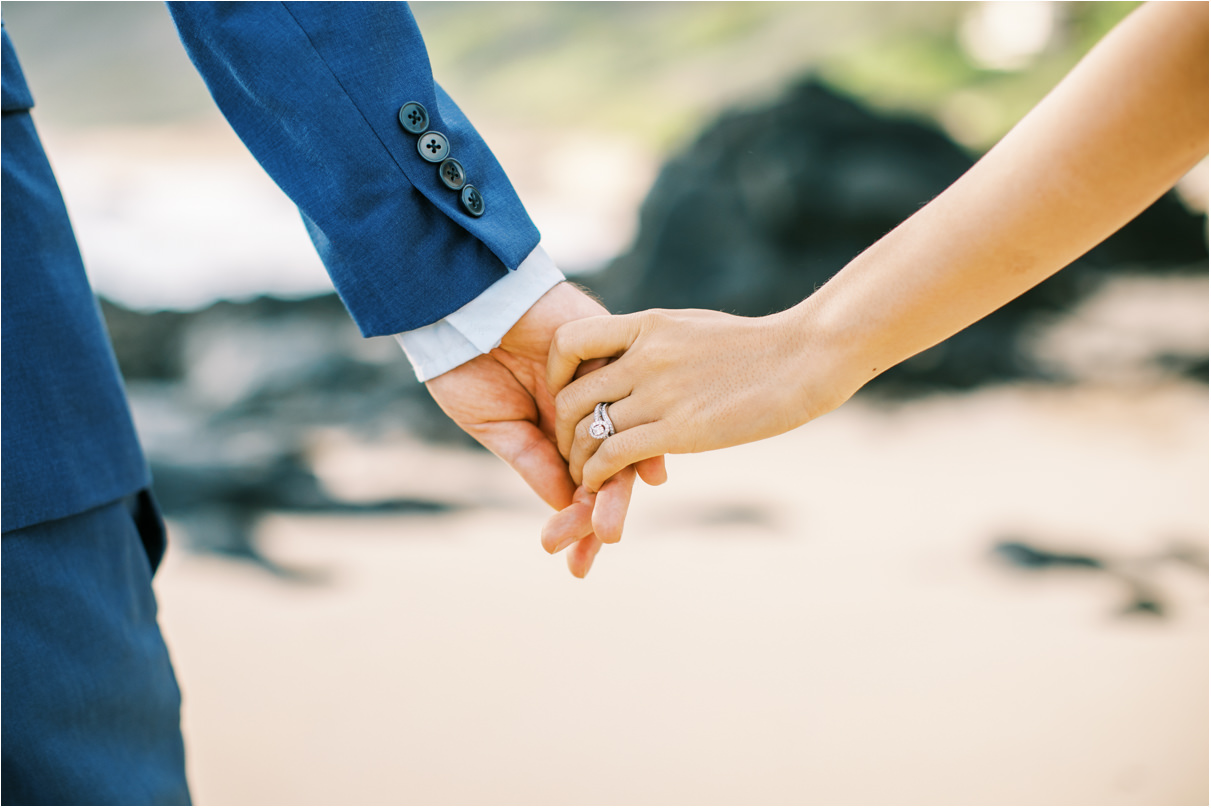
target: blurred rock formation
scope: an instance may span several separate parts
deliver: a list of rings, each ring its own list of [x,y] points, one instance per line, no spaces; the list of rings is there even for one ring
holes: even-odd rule
[[[368,502],[346,502],[327,491],[312,470],[307,455],[315,430],[336,426],[369,440],[387,433],[406,431],[438,441],[475,444],[444,415],[413,376],[395,340],[363,340],[335,294],[303,300],[259,299],[243,303],[219,302],[198,312],[133,312],[103,300],[101,304],[127,385],[142,440],[152,468],[155,492],[166,515],[183,529],[185,543],[193,550],[251,562],[281,577],[303,582],[323,579],[317,572],[286,568],[264,554],[255,541],[257,521],[268,512],[345,514],[441,512],[466,505],[403,496]]]
[[[131,396],[165,513],[187,527],[193,546],[274,566],[258,553],[252,537],[256,521],[265,511],[435,510],[450,504],[405,499],[374,503],[345,503],[325,492],[306,462],[309,437],[317,430],[337,426],[369,439],[398,430],[432,441],[477,445],[449,421],[415,379],[394,339],[362,340],[335,294],[303,300],[258,299],[242,303],[218,302],[201,311],[137,313],[103,301],[102,306]],[[940,192],[971,165],[973,159],[932,124],[878,114],[809,81],[766,108],[728,113],[665,167],[643,206],[635,246],[590,282],[615,312],[655,307],[700,307],[756,316],[784,309],[808,295],[860,252]],[[1207,274],[1204,223],[1171,195],[1163,198],[1116,236],[1068,269],[975,326],[879,378],[872,387],[885,395],[965,388],[999,380],[1058,378],[1063,372],[1034,360],[1023,347],[1037,323],[1068,309],[1113,275],[1133,272]],[[1198,349],[1166,350],[1151,359],[1167,374],[1207,379],[1206,337]]]
[[[874,112],[814,81],[806,81],[766,108],[726,113],[682,153],[667,162],[643,205],[635,245],[589,282],[614,312],[656,307],[717,309],[748,316],[759,316],[788,308],[813,292],[854,257],[937,195],[972,165],[974,159],[933,124]],[[1204,217],[1188,211],[1171,192],[1105,243],[1062,272],[955,337],[882,375],[869,388],[886,394],[968,388],[998,380],[1049,376],[1021,350],[1023,337],[1040,319],[1071,307],[1116,272],[1207,273]],[[1198,356],[1168,358],[1175,368],[1206,376],[1206,352]]]
[[[1017,537],[1007,537],[993,543],[993,557],[1008,566],[1031,574],[1060,570],[1077,570],[1105,575],[1116,581],[1127,594],[1125,602],[1119,609],[1120,616],[1141,615],[1164,617],[1170,612],[1163,593],[1160,573],[1171,566],[1206,579],[1208,564],[1206,553],[1193,541],[1171,539],[1154,553],[1133,557],[1106,557],[1044,549],[1036,542]]]

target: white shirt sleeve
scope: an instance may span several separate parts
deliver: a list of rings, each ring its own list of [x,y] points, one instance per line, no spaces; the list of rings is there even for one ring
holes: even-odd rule
[[[539,244],[519,266],[467,304],[438,322],[416,329],[394,335],[408,357],[419,381],[427,381],[499,346],[503,336],[546,292],[566,278]]]

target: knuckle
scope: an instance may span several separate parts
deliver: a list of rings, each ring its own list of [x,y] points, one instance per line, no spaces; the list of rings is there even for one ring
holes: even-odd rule
[[[585,465],[582,472],[583,478],[583,485],[593,491],[599,491],[606,478],[600,472],[597,463],[591,461]]]
[[[624,444],[628,441],[621,437],[626,433],[619,433],[604,442],[595,454],[595,458],[600,464],[610,468],[617,466],[625,455],[626,448]]]
[[[664,310],[654,309],[641,313],[638,317],[637,322],[638,330],[642,332],[650,331],[658,327],[663,319],[665,314]]]
[[[566,323],[559,326],[552,337],[551,344],[551,353],[559,359],[563,359],[569,351],[572,334],[571,329],[572,323]]]
[[[585,399],[587,391],[585,385],[578,383],[574,381],[562,389],[555,397],[556,412],[558,417],[563,418],[581,420],[585,415],[585,410],[589,406]]]
[[[575,391],[573,387],[567,386],[560,390],[554,397],[557,414],[561,417],[565,417],[571,414],[571,409],[575,399]]]
[[[587,419],[583,419],[577,423],[574,430],[575,442],[581,445],[587,445],[591,440],[589,433],[589,423]]]

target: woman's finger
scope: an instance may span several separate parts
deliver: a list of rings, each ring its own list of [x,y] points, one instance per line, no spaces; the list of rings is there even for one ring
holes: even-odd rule
[[[602,442],[595,452],[585,463],[582,470],[582,487],[591,491],[597,491],[610,478],[626,467],[644,460],[662,455],[669,445],[667,421],[656,422],[638,425],[620,432]]]
[[[633,343],[639,332],[638,320],[634,315],[590,317],[571,321],[560,326],[551,341],[548,358],[546,383],[552,394],[557,394],[573,379],[581,362],[591,359],[608,358],[620,355]]]
[[[664,454],[638,461],[634,466],[640,478],[648,485],[657,486],[664,484],[668,479]]]
[[[566,458],[570,455],[578,426],[585,418],[590,416],[599,402],[613,403],[625,398],[631,393],[625,360],[609,364],[570,383],[555,396],[556,410],[555,432],[556,444],[561,455]]]
[[[601,441],[590,436],[589,431],[595,419],[595,414],[590,414],[583,417],[575,427],[574,437],[567,454],[567,468],[573,483],[579,486],[580,482],[580,471],[585,463],[596,450]]]
[[[589,432],[596,419],[595,407],[594,412],[588,413],[575,427],[573,440],[567,456],[568,460],[568,471],[573,481],[579,486],[583,466],[603,442],[602,438],[594,438]],[[638,417],[632,412],[634,405],[631,397],[626,397],[607,405],[606,412],[617,433],[642,423],[643,419]]]

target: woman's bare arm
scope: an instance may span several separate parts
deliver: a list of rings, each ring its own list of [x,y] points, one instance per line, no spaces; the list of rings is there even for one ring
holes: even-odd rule
[[[777,435],[836,408],[877,374],[951,336],[1049,277],[1119,229],[1159,197],[1208,152],[1208,4],[1163,2],[1141,6],[1115,29],[991,151],[942,194],[854,260],[816,293],[789,311],[763,318],[744,318],[704,311],[654,311],[570,322],[557,333],[548,364],[548,382],[558,394],[557,438],[577,480],[592,490],[633,462],[665,453],[702,451]],[[586,434],[592,408],[598,401],[615,402],[609,410],[619,433],[599,443]],[[573,382],[573,374],[583,360],[617,356],[618,360]]]

